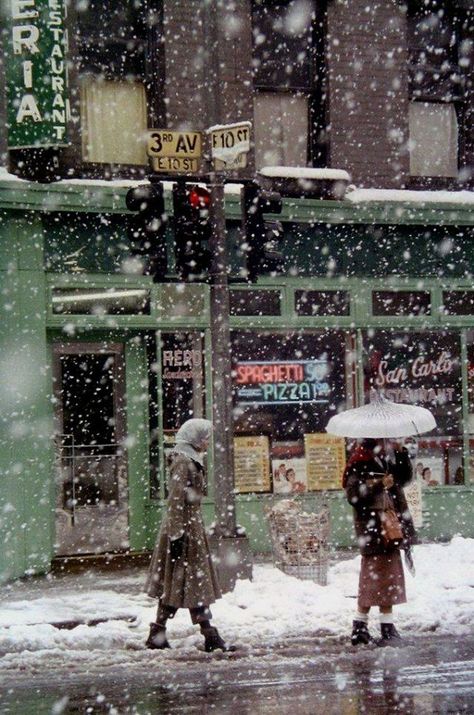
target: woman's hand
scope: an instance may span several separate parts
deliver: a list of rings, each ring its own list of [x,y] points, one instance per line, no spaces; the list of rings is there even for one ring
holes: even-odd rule
[[[394,479],[392,475],[390,474],[385,474],[382,479],[383,486],[387,489],[391,488],[394,484]]]

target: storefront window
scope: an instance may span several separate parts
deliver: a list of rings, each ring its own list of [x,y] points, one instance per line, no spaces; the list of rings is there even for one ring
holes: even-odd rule
[[[287,333],[234,331],[232,340],[234,399],[234,433],[236,441],[236,489],[243,492],[261,492],[270,491],[283,494],[294,494],[324,488],[339,488],[345,456],[344,439],[328,436],[324,429],[329,419],[346,399],[345,352],[351,336],[341,331],[326,331],[322,330]]]
[[[436,419],[437,429],[426,435],[421,435],[410,441],[410,450],[414,469],[422,486],[434,486],[458,483],[462,480],[462,392],[461,379],[460,334],[448,331],[428,332],[405,332],[386,330],[364,331],[363,338],[364,348],[365,390],[367,402],[371,388],[379,390],[389,399],[395,402],[416,404],[429,409]]]
[[[164,447],[165,456],[173,450],[176,431],[186,420],[195,417],[204,417],[204,369],[203,336],[201,332],[184,332],[162,333],[159,341],[151,340],[149,348],[150,416],[150,461],[151,467],[150,490],[152,498],[158,498],[160,494],[160,475],[163,471],[160,467],[159,458],[159,412],[161,403]],[[159,393],[157,376],[161,372],[161,399]],[[166,496],[166,478],[163,492]],[[163,469],[166,474],[166,463]]]

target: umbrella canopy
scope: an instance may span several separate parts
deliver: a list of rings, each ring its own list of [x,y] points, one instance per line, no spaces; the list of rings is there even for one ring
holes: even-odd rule
[[[350,409],[333,416],[329,421],[326,430],[330,434],[347,437],[358,438],[400,438],[424,433],[436,428],[435,419],[429,410],[421,407],[402,403],[395,403],[388,400],[381,395],[375,395],[370,403],[358,408]]]

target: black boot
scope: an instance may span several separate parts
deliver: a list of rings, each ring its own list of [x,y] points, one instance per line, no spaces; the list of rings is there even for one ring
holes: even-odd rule
[[[381,638],[379,642],[380,645],[401,645],[402,639],[400,635],[396,629],[393,623],[381,623]]]
[[[150,630],[148,638],[145,644],[147,648],[152,649],[163,649],[170,648],[169,644],[166,637],[166,626],[158,623],[150,623]]]
[[[205,638],[205,651],[210,652],[219,649],[225,652],[234,652],[237,648],[234,646],[228,646],[223,640],[219,634],[217,628],[211,626],[200,629]]]
[[[372,637],[369,632],[367,623],[363,621],[354,620],[351,638],[351,644],[355,646],[359,644],[368,644],[375,641]]]

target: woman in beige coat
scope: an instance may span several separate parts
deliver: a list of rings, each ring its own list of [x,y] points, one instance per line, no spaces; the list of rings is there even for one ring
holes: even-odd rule
[[[166,623],[169,618],[173,618],[178,608],[189,608],[192,622],[199,625],[205,640],[205,650],[209,652],[218,649],[231,651],[220,636],[216,628],[210,625],[211,613],[208,606],[222,596],[213,565],[201,512],[201,499],[207,492],[203,458],[208,446],[212,430],[212,423],[206,419],[194,418],[185,422],[177,432],[175,448],[170,456],[170,478],[167,514],[162,523],[150,565],[146,588],[148,595],[159,598],[156,622],[151,624],[146,646],[153,649],[161,649],[170,647],[166,637]]]

